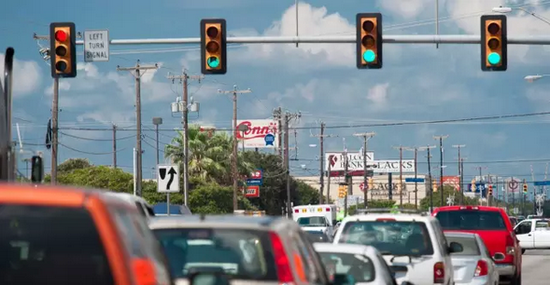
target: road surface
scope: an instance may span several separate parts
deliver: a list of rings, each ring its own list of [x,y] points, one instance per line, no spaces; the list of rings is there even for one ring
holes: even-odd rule
[[[522,284],[529,285],[546,285],[550,284],[550,250],[527,250],[523,256],[522,265]]]

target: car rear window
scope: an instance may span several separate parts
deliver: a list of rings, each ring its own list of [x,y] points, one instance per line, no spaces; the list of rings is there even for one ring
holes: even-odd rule
[[[442,211],[437,213],[436,217],[444,230],[507,230],[506,225],[500,212],[496,211],[461,210],[455,211]]]
[[[328,275],[339,274],[352,275],[356,283],[371,282],[375,279],[375,269],[371,259],[363,255],[357,254],[325,252],[319,252],[319,253]]]
[[[98,284],[107,285],[114,284],[107,257],[94,223],[87,210],[80,208],[41,206],[10,205],[0,204],[0,275],[0,284],[72,284],[86,285]]]
[[[307,234],[310,241],[311,242],[328,242],[329,240],[328,236],[324,233],[319,231],[306,231]]]
[[[233,229],[189,228],[183,229],[164,229],[154,230],[155,235],[161,243],[169,262],[174,278],[184,278],[195,270],[208,269],[216,269],[232,275],[241,280],[253,280],[276,281],[277,277],[271,245],[268,233],[264,231]]]
[[[327,219],[323,216],[314,216],[312,217],[301,217],[297,219],[297,223],[302,227],[324,227],[328,226]]]
[[[480,250],[476,240],[475,237],[467,237],[447,236],[446,234],[446,238],[449,244],[452,242],[455,242],[461,244],[463,248],[463,252],[457,252],[450,254],[453,255],[480,255]]]
[[[407,221],[360,221],[356,222],[346,222],[338,243],[350,243],[375,246],[383,255],[397,255],[412,256],[433,255],[434,251],[429,233],[425,224],[421,222]]]

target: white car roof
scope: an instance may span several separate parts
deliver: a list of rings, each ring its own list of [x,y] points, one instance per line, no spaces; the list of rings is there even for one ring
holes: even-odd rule
[[[428,222],[436,218],[427,215],[402,213],[396,214],[387,213],[379,214],[374,214],[370,213],[368,214],[363,214],[351,216],[347,217],[343,219],[342,223],[346,223],[352,221],[375,221],[379,219],[394,219],[397,221],[411,221],[424,222]]]
[[[353,244],[345,244],[323,243],[313,243],[314,249],[318,252],[341,253],[355,254],[360,253],[365,255],[369,255],[369,256],[377,254],[377,249],[374,247],[365,245]]]
[[[115,192],[104,192],[104,194],[110,196],[119,198],[126,201],[135,203],[136,202],[140,202],[150,207],[146,200],[141,197],[133,195],[134,194]]]

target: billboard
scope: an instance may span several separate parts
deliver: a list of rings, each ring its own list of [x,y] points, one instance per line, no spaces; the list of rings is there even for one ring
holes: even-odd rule
[[[383,160],[381,161],[375,161],[368,163],[372,168],[375,173],[400,173],[400,160]],[[415,165],[414,160],[401,160],[401,168],[403,173],[415,173]]]
[[[444,186],[453,186],[456,191],[460,191],[460,176],[443,176],[443,177],[442,181]]]
[[[237,120],[237,129],[236,136],[239,141],[239,145],[243,144],[245,148],[278,148],[278,121],[271,119],[266,119],[264,120]],[[243,128],[247,131],[237,131]]]
[[[337,172],[345,170],[345,161],[344,152],[325,152],[325,170],[328,171],[330,165],[331,172]],[[352,153],[354,152],[347,152],[348,166],[348,171],[352,172],[355,171],[363,171],[363,152]],[[374,160],[374,152],[367,151],[367,165]]]

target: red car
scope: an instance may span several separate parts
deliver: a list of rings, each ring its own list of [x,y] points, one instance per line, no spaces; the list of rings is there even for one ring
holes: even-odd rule
[[[510,280],[512,285],[521,285],[522,254],[520,246],[507,213],[502,209],[497,207],[479,206],[447,206],[434,209],[433,214],[439,221],[444,232],[451,231],[477,233],[483,240],[498,268],[501,280]]]

